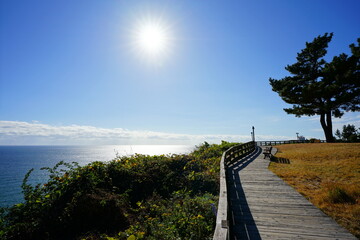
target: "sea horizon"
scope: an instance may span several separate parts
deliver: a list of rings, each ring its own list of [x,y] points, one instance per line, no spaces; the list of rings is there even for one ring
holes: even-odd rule
[[[0,145],[0,207],[8,207],[23,201],[21,186],[24,176],[30,169],[35,168],[29,179],[29,183],[34,184],[47,182],[48,176],[47,172],[39,170],[43,167],[52,167],[57,163],[61,161],[68,162],[76,162],[81,166],[97,161],[109,162],[119,156],[130,156],[135,154],[154,155],[188,154],[196,147],[192,145],[152,145],[147,145]]]

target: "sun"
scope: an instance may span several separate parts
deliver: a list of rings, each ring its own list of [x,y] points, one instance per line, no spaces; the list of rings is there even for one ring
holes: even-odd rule
[[[159,61],[164,59],[170,52],[172,39],[171,38],[171,32],[169,26],[160,19],[149,19],[149,18],[138,22],[133,34],[133,38],[134,48],[137,52],[140,57],[145,58],[150,61]]]
[[[161,52],[165,50],[167,42],[167,38],[166,33],[163,27],[157,24],[151,23],[141,27],[139,31],[137,38],[138,44],[141,49],[145,52],[152,55],[156,55],[161,53]]]

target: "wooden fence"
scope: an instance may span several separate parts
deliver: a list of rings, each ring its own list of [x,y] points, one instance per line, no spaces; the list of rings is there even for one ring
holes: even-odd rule
[[[306,143],[326,143],[326,140],[320,140],[314,139],[316,140],[295,140],[277,141],[258,141],[256,142],[257,146],[268,146],[286,144]]]
[[[217,211],[216,226],[213,238],[215,240],[225,240],[229,239],[230,235],[229,230],[229,209],[227,192],[226,173],[226,166],[231,163],[247,155],[255,150],[256,146],[255,142],[248,142],[248,143],[237,145],[230,148],[223,153],[220,164],[220,189],[218,207]]]

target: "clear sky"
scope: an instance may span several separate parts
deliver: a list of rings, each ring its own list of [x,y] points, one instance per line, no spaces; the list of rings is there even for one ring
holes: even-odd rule
[[[287,115],[282,109],[288,106],[271,89],[268,79],[286,77],[288,73],[284,67],[295,62],[296,54],[317,36],[331,31],[335,34],[329,46],[327,59],[344,52],[350,53],[348,46],[360,36],[360,0],[313,0],[295,1],[281,0],[245,1],[241,0],[227,1],[166,0],[162,1],[88,0],[71,1],[25,0],[0,0],[0,144],[197,144],[203,141],[217,142],[222,139],[232,141],[250,141],[251,126],[254,126],[258,140],[296,139],[296,131],[307,138],[314,137],[324,139],[318,116],[297,118],[293,115]],[[166,45],[159,56],[150,56],[136,43],[140,27],[149,22],[156,22],[165,35]],[[334,121],[334,130],[348,123],[360,127],[360,113],[350,113]]]

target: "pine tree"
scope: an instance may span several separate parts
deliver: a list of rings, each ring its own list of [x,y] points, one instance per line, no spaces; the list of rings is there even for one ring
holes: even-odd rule
[[[358,40],[358,47],[351,43],[350,48],[352,52],[351,57],[343,53],[334,57],[332,61],[328,63],[322,58],[326,55],[328,45],[334,35],[326,33],[322,36],[318,36],[311,42],[306,42],[306,48],[297,54],[297,62],[284,68],[292,75],[278,80],[270,78],[269,80],[273,91],[277,92],[282,99],[287,103],[292,104],[292,108],[285,108],[284,111],[289,114],[293,114],[298,117],[304,115],[308,116],[319,115],[321,125],[324,131],[327,142],[334,142],[332,127],[332,117],[341,117],[345,111],[360,111],[360,37]]]
[[[359,137],[360,137],[360,133],[357,131],[355,126],[353,125],[348,124],[343,126],[342,137],[343,140],[349,142],[357,142]]]

